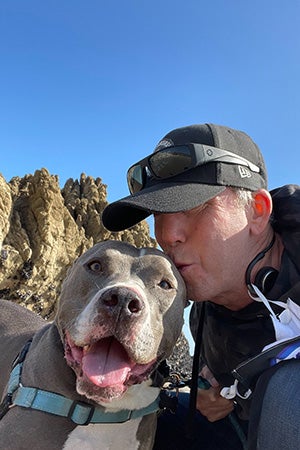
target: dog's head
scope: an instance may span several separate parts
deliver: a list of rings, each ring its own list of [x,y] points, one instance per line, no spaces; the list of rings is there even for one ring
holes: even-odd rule
[[[106,241],[96,245],[78,259],[68,273],[63,285],[55,321],[64,344],[66,361],[74,369],[77,380],[77,392],[98,403],[104,403],[123,396],[129,386],[140,383],[147,379],[160,362],[169,356],[180,334],[183,323],[183,311],[186,304],[186,294],[184,282],[176,268],[167,256],[157,249],[150,248],[138,249],[126,243],[115,241]]]

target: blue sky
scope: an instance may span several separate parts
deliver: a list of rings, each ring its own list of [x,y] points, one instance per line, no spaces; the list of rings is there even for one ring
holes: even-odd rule
[[[0,171],[8,182],[15,175],[22,176],[42,167],[59,176],[62,185],[69,177],[78,178],[82,172],[102,179],[108,186],[109,202],[127,194],[125,173],[128,166],[152,151],[157,142],[171,129],[188,124],[210,122],[227,125],[247,131],[262,149],[268,166],[270,187],[292,182],[299,183],[299,149],[298,136],[300,129],[300,0],[253,0],[248,2],[239,0],[151,0],[121,0],[106,2],[99,0],[2,0],[0,6],[0,146],[1,152]]]
[[[208,1],[196,0],[115,0],[110,1],[92,0],[0,0],[0,172],[8,182],[13,176],[23,176],[43,167],[59,177],[62,186],[68,178],[79,178],[81,173],[101,178],[108,187],[108,200],[113,201],[127,194],[125,175],[128,166],[152,151],[157,142],[171,129],[188,124],[209,122],[226,125],[246,131],[257,142],[264,154],[269,171],[269,188],[288,183],[299,183],[300,81],[300,0],[212,0]]]

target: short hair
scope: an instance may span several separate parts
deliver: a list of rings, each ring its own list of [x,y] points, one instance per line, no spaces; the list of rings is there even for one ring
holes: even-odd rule
[[[236,197],[237,206],[240,207],[245,207],[250,205],[253,199],[253,192],[249,190],[242,188],[229,187],[235,193]]]

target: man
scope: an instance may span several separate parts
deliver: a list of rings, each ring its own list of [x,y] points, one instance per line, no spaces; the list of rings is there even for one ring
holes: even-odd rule
[[[129,168],[127,178],[131,195],[107,206],[103,213],[103,223],[110,231],[119,231],[132,226],[154,213],[155,234],[159,244],[175,263],[187,285],[189,299],[195,302],[191,311],[190,322],[193,335],[201,351],[201,376],[211,383],[209,389],[198,389],[196,403],[199,427],[191,446],[176,434],[175,426],[170,428],[175,437],[168,447],[164,438],[167,431],[161,433],[159,428],[157,448],[180,448],[230,449],[241,448],[243,439],[228,438],[226,425],[230,422],[240,438],[241,428],[245,429],[245,422],[235,422],[236,412],[240,419],[248,421],[250,412],[250,429],[248,435],[248,448],[291,450],[300,448],[299,416],[300,382],[298,361],[294,359],[277,365],[275,369],[264,371],[255,389],[251,380],[251,390],[255,392],[248,400],[245,392],[229,395],[230,389],[222,389],[234,386],[233,370],[241,363],[261,353],[266,346],[282,338],[289,338],[299,334],[296,327],[290,334],[290,325],[277,318],[283,310],[282,306],[270,306],[269,300],[280,300],[285,303],[290,298],[297,315],[300,298],[300,190],[298,186],[286,186],[268,193],[266,168],[259,148],[246,133],[218,125],[204,124],[184,127],[171,131],[158,144],[153,153]],[[258,441],[256,435],[259,417]],[[292,392],[288,399],[287,392]]]

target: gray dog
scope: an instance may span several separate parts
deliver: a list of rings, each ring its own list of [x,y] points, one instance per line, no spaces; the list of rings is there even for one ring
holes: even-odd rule
[[[181,332],[186,295],[184,284],[174,265],[163,253],[155,249],[138,249],[128,244],[115,241],[106,241],[96,245],[79,258],[69,271],[63,284],[55,320],[50,324],[24,308],[3,299],[0,303],[0,395],[2,399],[0,410],[0,450],[87,449],[152,449],[155,431],[160,389],[153,386],[151,376],[160,362],[169,356]]]

